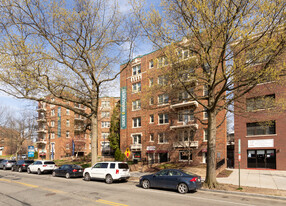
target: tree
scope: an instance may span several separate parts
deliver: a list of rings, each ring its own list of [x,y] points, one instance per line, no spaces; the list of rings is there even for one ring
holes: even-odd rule
[[[154,8],[146,12],[141,4],[133,3],[135,15],[139,21],[147,38],[158,48],[162,50],[162,56],[168,60],[168,69],[167,74],[173,82],[176,88],[183,90],[189,95],[188,99],[197,101],[202,110],[196,112],[205,112],[208,118],[208,122],[200,121],[208,126],[207,170],[205,184],[211,188],[216,187],[216,130],[223,122],[217,122],[218,115],[225,112],[234,101],[253,89],[259,83],[279,79],[283,70],[283,64],[282,57],[285,52],[285,12],[286,4],[284,0],[262,1],[222,0],[215,1],[201,0],[162,0],[160,9]],[[184,59],[184,50],[188,53]]]
[[[122,55],[129,60],[132,54],[132,48],[136,33],[136,28],[126,16],[120,15],[118,7],[114,1],[98,0],[77,0],[68,2],[57,0],[52,1],[32,0],[19,1],[15,0],[1,1],[0,7],[1,11],[1,40],[0,45],[1,49],[1,73],[0,77],[2,84],[1,90],[15,97],[45,102],[67,108],[89,119],[92,136],[92,165],[97,161],[97,119],[99,99],[100,95],[112,87],[111,82],[119,76],[120,72],[118,66]],[[72,105],[59,102],[52,102],[50,98],[44,98],[48,95],[64,101],[82,105],[88,108],[86,113]]]
[[[36,131],[36,124],[35,119],[32,113],[23,112],[19,115],[9,116],[7,120],[6,126],[1,128],[1,136],[4,136],[6,139],[6,144],[10,149],[10,153],[15,155],[17,160],[20,153],[27,153],[27,145],[24,146],[24,143],[31,143]]]
[[[120,102],[118,102],[113,110],[112,116],[111,118],[110,133],[108,138],[109,140],[110,146],[115,152],[118,149],[120,149]]]

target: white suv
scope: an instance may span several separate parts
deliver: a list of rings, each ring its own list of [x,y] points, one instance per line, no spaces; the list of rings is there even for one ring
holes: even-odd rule
[[[127,180],[130,176],[128,164],[123,162],[99,162],[101,163],[96,163],[93,167],[87,168],[85,169],[83,174],[84,178],[84,180],[89,181],[92,179],[96,179],[105,180],[106,183],[110,184],[115,180]]]
[[[56,170],[56,166],[54,162],[52,161],[35,161],[34,163],[28,166],[27,171],[29,174],[32,173],[37,173],[39,176],[41,173],[48,172],[52,172],[55,168]]]

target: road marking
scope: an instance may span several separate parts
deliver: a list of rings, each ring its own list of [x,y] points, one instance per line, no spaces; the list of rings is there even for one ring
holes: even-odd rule
[[[38,188],[42,190],[51,192],[61,194],[67,194],[69,193],[59,190],[52,189],[38,186],[39,185],[34,185],[21,182],[0,178],[0,181],[4,182],[20,184],[25,186],[28,187],[34,188]],[[108,205],[117,206],[127,206],[129,205],[113,202],[107,200],[101,199],[96,200],[84,197],[85,198],[80,197],[83,199],[88,200],[86,201],[91,201]]]

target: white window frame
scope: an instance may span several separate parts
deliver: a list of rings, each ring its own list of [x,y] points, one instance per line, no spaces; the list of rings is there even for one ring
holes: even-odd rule
[[[153,69],[154,67],[154,60],[152,58],[149,62],[149,69]]]
[[[55,127],[55,121],[51,121],[51,127]]]
[[[206,128],[204,128],[203,131],[203,142],[207,142],[208,141],[207,139],[207,135],[208,131],[207,133],[208,129]]]
[[[169,124],[169,118],[168,114],[163,113],[159,113],[161,114],[158,114],[158,125],[164,125]],[[160,123],[160,118],[161,120],[160,115],[162,115],[162,117],[163,123]],[[165,121],[168,120],[167,122]]]
[[[142,100],[138,99],[132,102],[132,111],[136,111],[141,109],[141,101]]]
[[[102,111],[101,113],[101,117],[104,118],[109,118],[110,116],[110,112],[108,111]]]
[[[166,86],[168,81],[166,75],[160,75],[162,76],[158,76],[158,82],[157,80],[158,85],[162,86]]]
[[[107,140],[110,134],[111,133],[104,132],[102,133],[101,134],[101,138]]]
[[[189,153],[188,152],[187,150],[180,150],[179,153],[179,161],[188,161],[188,159],[181,159],[181,156],[183,152]],[[191,152],[191,156],[190,161],[193,161],[193,156]]]
[[[141,64],[139,64],[132,67],[132,76],[135,76],[141,74]]]
[[[51,132],[51,139],[55,139],[55,133],[53,132]]]
[[[132,128],[140,128],[142,126],[142,122],[141,117],[134,117],[136,118],[132,118]]]
[[[155,137],[154,139],[154,133],[150,133],[149,136],[149,142],[154,142]]]
[[[154,105],[154,97],[150,97],[149,100],[149,105]]]
[[[66,127],[70,127],[70,120],[68,118],[66,121]]]
[[[110,121],[102,121],[101,124],[101,128],[110,128]]]
[[[110,108],[110,101],[108,100],[102,100],[101,103],[101,107],[104,108]]]
[[[135,144],[142,144],[142,134],[138,133],[140,134],[137,133],[135,134],[130,135],[132,136],[132,143]],[[141,137],[136,139],[136,141],[134,141],[134,137],[139,137],[139,136]],[[139,140],[140,139],[140,142]]]
[[[149,115],[149,122],[150,124],[154,124],[155,120],[154,122],[154,114],[150,114],[152,115]]]
[[[51,111],[51,116],[55,116],[55,110],[53,108]]]
[[[162,95],[158,95],[158,105],[164,105],[168,104],[169,100],[169,96],[166,94],[160,94]],[[162,96],[162,101],[160,100],[161,98]]]
[[[149,87],[152,87],[154,83],[154,79],[152,78],[150,78],[149,81]]]
[[[164,132],[159,132],[158,135],[158,144],[168,144],[168,139],[167,141],[166,136]],[[163,142],[160,142],[160,135],[163,135]]]
[[[70,138],[70,132],[68,131],[66,131],[66,138]]]
[[[137,83],[132,84],[132,93],[136,93],[141,92],[141,82],[137,82]]]
[[[68,109],[66,109],[66,115],[70,115],[70,110]]]
[[[203,85],[203,95],[204,97],[208,96],[208,86],[207,85]]]

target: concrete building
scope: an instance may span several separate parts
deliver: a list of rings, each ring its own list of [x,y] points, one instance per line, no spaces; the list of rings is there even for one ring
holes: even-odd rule
[[[58,106],[41,102],[40,102],[37,110],[38,112],[38,136],[37,145],[39,156],[45,159],[59,159],[65,157],[72,156],[74,150],[74,155],[81,156],[88,155],[91,151],[91,144],[90,131],[86,129],[87,119],[80,115],[68,109]],[[98,156],[110,155],[110,150],[108,138],[111,116],[114,108],[119,99],[115,97],[104,97],[99,100],[98,129]],[[63,102],[71,105],[77,109],[86,113],[89,113],[88,108],[81,105],[69,102]],[[53,101],[62,101],[51,97],[46,97]]]
[[[164,76],[163,67],[168,69],[168,64],[162,55],[160,51],[156,51],[136,58],[122,72],[120,78],[121,100],[121,121],[120,142],[121,150],[124,151],[128,148],[131,152],[130,160],[137,160],[145,161],[149,163],[158,163],[170,161],[175,162],[187,162],[189,157],[194,164],[206,163],[207,151],[207,143],[206,136],[207,126],[201,123],[207,123],[208,119],[205,112],[196,113],[196,111],[203,111],[202,106],[195,101],[192,101],[183,90],[176,93],[167,94],[162,91],[158,91],[150,95],[149,88],[155,85],[162,85],[166,83]],[[216,147],[217,151],[216,158],[217,162],[226,163],[226,121],[217,129],[217,140]],[[222,111],[217,117],[217,122],[222,122],[226,111]],[[188,51],[184,51],[184,58],[191,58]],[[204,92],[203,85],[195,85],[201,88],[200,92]],[[126,65],[121,65],[122,70]],[[191,71],[196,72],[195,67]],[[198,121],[199,118],[202,122]]]

